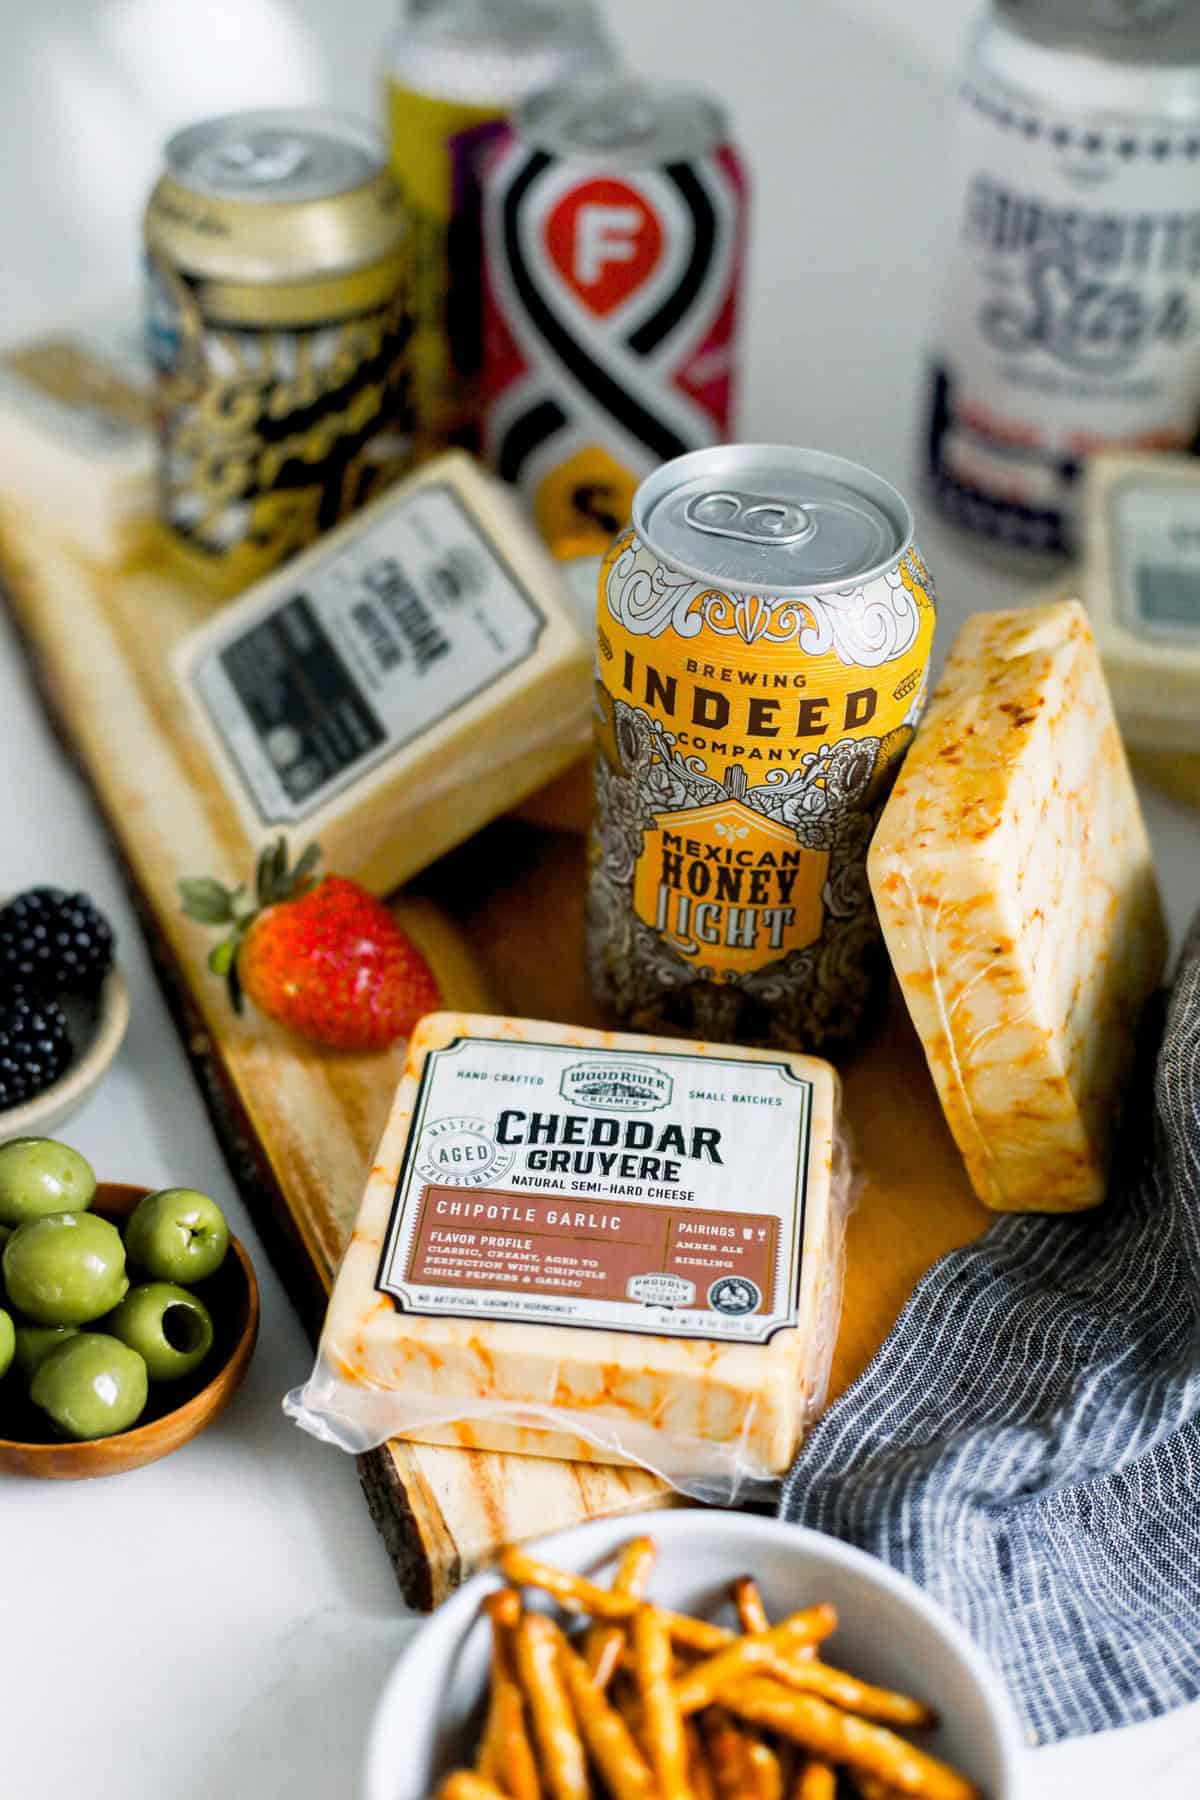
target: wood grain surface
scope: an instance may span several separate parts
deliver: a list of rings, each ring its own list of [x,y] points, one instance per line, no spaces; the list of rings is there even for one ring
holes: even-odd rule
[[[176,883],[183,874],[209,873],[232,883],[248,876],[257,846],[248,844],[173,687],[168,654],[181,635],[209,615],[214,601],[156,563],[116,577],[87,567],[16,514],[0,510],[0,540],[8,600],[50,709],[92,789],[129,878],[160,973],[240,1188],[311,1331],[355,1212],[363,1178],[398,1075],[400,1051],[372,1057],[326,1056],[250,1014],[237,1020],[205,964],[210,936],[179,914]],[[846,1301],[830,1391],[842,1392],[882,1342],[915,1281],[940,1253],[979,1234],[989,1220],[970,1192],[915,1040],[897,1002],[881,1037],[844,1072],[846,1114],[860,1170],[856,1206],[849,1223]],[[475,837],[394,900],[397,914],[434,964],[448,1004],[595,1024],[583,964],[583,842],[579,836],[505,818]],[[507,1542],[540,1535],[587,1519],[672,1503],[661,1483],[640,1472],[395,1442],[359,1461],[366,1497],[411,1604],[432,1605]]]

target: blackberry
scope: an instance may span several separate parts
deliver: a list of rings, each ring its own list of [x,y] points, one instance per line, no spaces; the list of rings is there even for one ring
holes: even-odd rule
[[[62,1075],[70,1063],[72,1051],[65,1014],[57,1001],[40,994],[11,990],[0,994],[0,1111],[25,1103],[47,1088]]]
[[[0,909],[0,983],[49,993],[94,991],[112,965],[114,938],[110,925],[85,892],[70,894],[54,887],[38,887],[22,892]]]

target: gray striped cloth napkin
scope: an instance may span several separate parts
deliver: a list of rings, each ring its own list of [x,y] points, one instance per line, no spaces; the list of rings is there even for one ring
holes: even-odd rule
[[[1008,1215],[974,1245],[946,1256],[924,1277],[875,1361],[811,1432],[784,1486],[779,1513],[857,1544],[911,1576],[958,1617],[1004,1675],[1033,1741],[1043,1743],[1152,1718],[1200,1694],[1200,918],[1186,944],[1169,1002],[1151,1007],[1141,1068],[1126,1105],[1121,1156],[1105,1206],[1075,1218]]]

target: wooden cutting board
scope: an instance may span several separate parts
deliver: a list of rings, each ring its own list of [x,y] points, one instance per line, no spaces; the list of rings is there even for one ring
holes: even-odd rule
[[[157,563],[118,576],[86,567],[67,547],[34,532],[17,512],[0,508],[0,543],[8,600],[52,716],[87,779],[122,862],[164,987],[234,1175],[292,1298],[314,1335],[401,1064],[399,1050],[375,1057],[328,1056],[301,1044],[251,1014],[238,1020],[205,964],[210,935],[181,917],[175,886],[181,875],[206,872],[233,883],[250,874],[255,851],[210,773],[204,750],[173,688],[168,655],[180,636],[210,615],[214,600]],[[583,846],[580,838],[511,819],[497,822],[432,869],[395,901],[397,913],[434,964],[448,1005],[592,1024],[583,963]],[[898,1003],[880,1040],[845,1071],[846,1114],[857,1148],[861,1182],[849,1228],[846,1300],[830,1391],[842,1392],[879,1347],[916,1280],[939,1254],[978,1235],[989,1219],[971,1193],[916,1044]],[[672,1503],[661,1483],[645,1473],[395,1442],[358,1460],[364,1491],[410,1604],[433,1605],[504,1544],[602,1516]]]

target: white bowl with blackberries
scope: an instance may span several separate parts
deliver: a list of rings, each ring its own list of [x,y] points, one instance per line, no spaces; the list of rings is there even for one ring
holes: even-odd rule
[[[110,923],[87,894],[41,885],[12,896],[0,909],[0,1139],[58,1127],[83,1103],[114,1060],[128,1025],[129,1001],[126,984],[114,960],[115,940]]]

